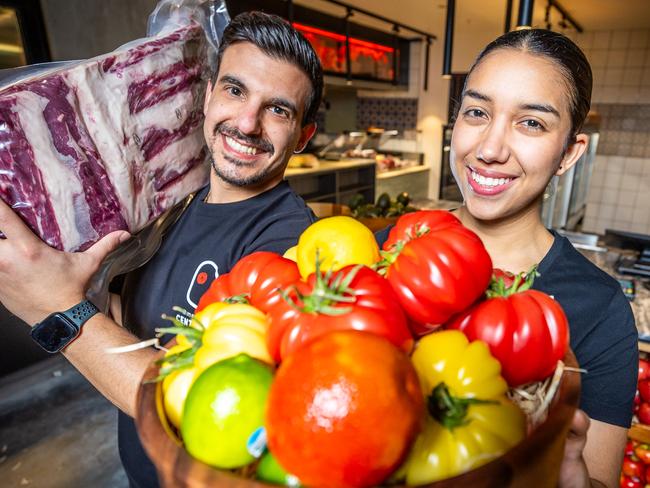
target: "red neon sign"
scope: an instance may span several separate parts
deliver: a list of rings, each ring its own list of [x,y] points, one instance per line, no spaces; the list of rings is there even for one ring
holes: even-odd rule
[[[332,39],[339,42],[345,42],[346,36],[325,30],[293,22],[293,26],[304,34],[307,33],[311,33]],[[387,53],[394,53],[394,48],[379,44],[355,38],[350,37],[350,44],[375,50]]]

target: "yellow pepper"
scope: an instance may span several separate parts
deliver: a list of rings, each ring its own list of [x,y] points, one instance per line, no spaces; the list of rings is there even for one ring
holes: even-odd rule
[[[429,334],[420,340],[412,357],[427,403],[428,413],[424,429],[417,439],[403,468],[408,485],[424,484],[455,476],[484,464],[501,455],[524,438],[526,430],[526,418],[522,411],[506,398],[507,384],[500,374],[501,365],[490,353],[486,344],[481,341],[469,342],[462,332],[451,330]]]

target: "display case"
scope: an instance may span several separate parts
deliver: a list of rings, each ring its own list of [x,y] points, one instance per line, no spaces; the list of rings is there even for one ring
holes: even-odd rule
[[[13,68],[31,64],[50,61],[50,56],[41,6],[39,0],[0,0],[0,69]]]

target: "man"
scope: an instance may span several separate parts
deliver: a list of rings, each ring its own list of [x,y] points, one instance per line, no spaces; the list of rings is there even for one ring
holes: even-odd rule
[[[245,13],[235,18],[225,30],[218,55],[219,65],[216,76],[206,91],[204,133],[213,160],[209,186],[199,192],[166,236],[159,251],[141,270],[126,279],[122,304],[124,328],[104,314],[96,313],[88,303],[75,309],[85,321],[80,334],[62,348],[62,352],[93,385],[120,409],[119,430],[120,453],[132,487],[157,485],[155,470],[142,451],[132,421],[139,382],[146,368],[157,353],[152,349],[125,354],[106,354],[106,349],[127,345],[152,336],[156,327],[166,325],[160,314],[171,313],[174,304],[191,310],[199,297],[200,285],[229,270],[244,255],[260,250],[282,252],[296,243],[297,237],[313,220],[313,214],[282,178],[290,155],[302,150],[315,132],[314,120],[322,94],[322,72],[317,56],[307,41],[281,18],[259,13]],[[54,312],[66,311],[84,302],[86,285],[104,257],[129,235],[124,232],[111,233],[84,253],[63,253],[50,248],[37,239],[7,205],[0,201],[0,228],[7,238],[0,241],[0,301],[12,312],[30,324],[37,324]],[[45,325],[39,328],[45,336],[50,332]],[[111,307],[118,318],[120,307]]]

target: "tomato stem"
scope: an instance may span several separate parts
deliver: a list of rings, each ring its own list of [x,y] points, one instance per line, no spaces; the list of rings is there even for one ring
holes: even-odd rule
[[[486,292],[486,298],[507,297],[513,295],[513,294],[523,292],[531,288],[536,277],[541,276],[537,271],[537,265],[534,265],[528,272],[522,272],[516,275],[515,276],[513,282],[510,286],[506,286],[505,281],[502,277],[497,278],[493,275],[490,286]]]

